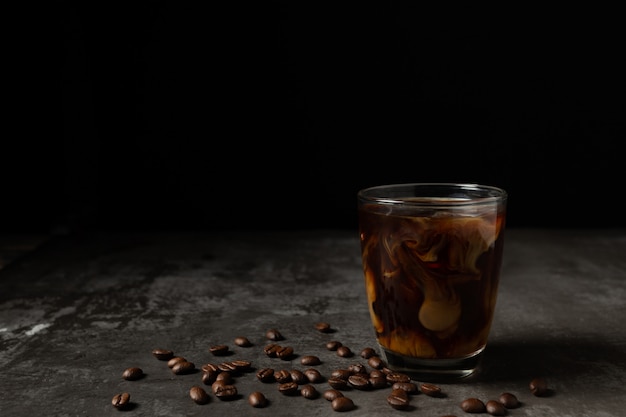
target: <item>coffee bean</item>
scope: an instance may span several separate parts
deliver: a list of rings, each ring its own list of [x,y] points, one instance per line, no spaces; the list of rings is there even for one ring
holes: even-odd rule
[[[187,360],[183,357],[177,356],[174,357],[173,357],[169,360],[168,361],[167,365],[169,368],[173,368],[177,363],[182,362]]]
[[[339,346],[336,350],[336,352],[338,356],[346,358],[354,356],[353,355],[353,353],[349,347],[342,345],[343,346]]]
[[[418,388],[416,384],[412,382],[396,382],[392,384],[392,389],[401,389],[408,393],[406,394],[412,395],[416,394],[419,392]]]
[[[252,363],[251,361],[243,360],[233,360],[235,361],[230,361],[229,364],[234,366],[237,371],[247,371],[251,369]]]
[[[369,374],[370,378],[374,378],[381,377],[386,379],[386,374],[382,372],[383,371],[376,369],[372,369]]]
[[[152,355],[156,357],[157,359],[162,361],[166,361],[170,360],[173,356],[173,352],[172,350],[164,349],[156,349],[152,350]]]
[[[336,389],[329,389],[325,391],[324,390],[323,396],[326,400],[331,401],[335,399],[336,398],[343,397],[343,393]]]
[[[266,406],[268,402],[267,399],[264,394],[258,391],[256,391],[251,393],[248,397],[248,403],[253,407],[258,408],[262,408]]]
[[[227,384],[222,380],[217,380],[211,385],[211,389],[214,394],[219,390],[226,386]]]
[[[277,357],[277,353],[280,348],[281,350],[281,346],[276,344],[269,344],[264,347],[264,352],[268,357],[272,358]]]
[[[486,410],[485,404],[479,399],[475,398],[467,398],[461,402],[460,406],[462,410],[468,413],[484,413]]]
[[[355,405],[353,401],[350,398],[343,396],[342,397],[338,397],[332,400],[331,402],[331,406],[334,411],[343,412],[350,411],[354,409]]]
[[[337,369],[331,372],[331,376],[334,377],[340,378],[346,380],[347,380],[349,376],[353,374],[350,370],[346,369]]]
[[[343,379],[338,377],[330,377],[327,382],[333,388],[337,390],[345,390],[350,387],[349,386],[347,379]]]
[[[207,364],[202,365],[201,370],[204,372],[212,371],[217,373],[220,371],[219,367],[215,364],[211,363],[207,363]]]
[[[387,401],[390,406],[395,409],[401,410],[405,410],[409,409],[410,403],[408,394],[404,390],[400,389],[395,389],[387,396]]]
[[[277,341],[284,340],[284,338],[280,332],[276,329],[270,329],[266,332],[265,337],[268,339],[273,341]]]
[[[214,381],[215,383],[218,373],[219,372],[212,370],[206,370],[208,371],[203,371],[202,378],[201,377],[202,382],[206,385],[211,385]]]
[[[215,381],[220,381],[224,383],[225,384],[230,384],[233,382],[233,378],[231,374],[230,373],[226,371],[222,371],[217,374]]]
[[[209,348],[209,350],[213,355],[218,356],[222,356],[226,355],[229,351],[229,347],[226,345],[214,345]]]
[[[499,400],[506,408],[511,409],[516,408],[519,406],[519,402],[517,398],[514,394],[507,392],[500,394]]]
[[[282,370],[276,371],[274,374],[274,379],[279,383],[283,383],[290,382],[292,381],[291,374],[288,370]]]
[[[537,377],[539,378],[535,378],[530,382],[529,387],[531,392],[534,396],[538,396],[538,397],[546,395],[548,392],[548,387],[546,379],[542,377]]]
[[[214,391],[215,396],[222,400],[229,400],[237,398],[238,393],[237,389],[235,385],[217,385]]]
[[[207,392],[201,387],[196,385],[197,386],[192,386],[189,392],[189,394],[192,400],[198,404],[204,404],[208,403],[210,398]]]
[[[122,374],[122,378],[126,380],[131,380],[129,381],[137,380],[143,377],[145,375],[144,374],[141,368],[137,367],[132,367],[125,369],[123,373]]]
[[[495,400],[489,400],[485,405],[486,412],[491,415],[498,416],[502,416],[506,414],[506,410],[503,404]]]
[[[301,358],[301,364],[305,366],[314,366],[322,364],[319,358],[319,357],[312,355],[306,355]]]
[[[373,368],[376,369],[380,369],[385,365],[383,359],[377,356],[373,356],[368,359],[368,365]]]
[[[293,357],[294,353],[294,349],[289,346],[285,346],[287,347],[280,347],[276,352],[276,356],[281,359],[284,360],[289,360]]]
[[[392,384],[396,382],[409,382],[411,381],[410,377],[406,374],[398,372],[392,372],[388,374],[386,374],[387,381],[391,384]]]
[[[116,408],[122,410],[126,409],[130,407],[130,394],[126,392],[118,394],[116,394],[112,399],[112,405]]]
[[[308,368],[303,372],[309,381],[309,382],[314,383],[319,383],[323,381],[324,379],[320,372],[317,369],[313,368]]]
[[[290,369],[289,372],[291,376],[291,380],[299,384],[300,385],[304,384],[308,382],[308,378],[306,376],[302,371],[295,369]]]
[[[348,378],[348,382],[350,386],[356,389],[361,390],[369,390],[371,387],[368,376],[360,373],[359,373],[352,375]]]
[[[441,388],[439,386],[429,383],[424,383],[420,384],[420,390],[426,395],[432,397],[440,397],[442,394]]]
[[[292,381],[288,382],[284,382],[286,383],[279,384],[278,388],[279,392],[285,395],[293,395],[297,393],[299,388],[298,384]]]
[[[248,338],[243,336],[239,336],[234,339],[235,346],[236,345],[240,347],[248,347],[252,346],[252,344]]]
[[[358,373],[363,374],[367,374],[367,370],[366,368],[363,364],[359,363],[354,363],[348,366],[348,368],[351,374],[356,374]]]
[[[378,356],[376,352],[373,348],[369,347],[366,347],[361,351],[360,356],[365,359],[369,359],[373,357]]]
[[[368,378],[369,383],[372,389],[377,389],[385,388],[389,385],[388,384],[386,377],[383,375],[375,376],[371,376],[371,374]]]
[[[173,373],[179,375],[192,373],[195,369],[195,366],[193,362],[188,361],[184,360],[186,361],[182,361],[178,362],[171,368]]]
[[[317,331],[324,333],[329,333],[332,331],[331,326],[329,323],[325,322],[319,322],[314,324],[314,326]]]
[[[226,372],[230,373],[238,371],[237,370],[237,368],[233,363],[229,362],[222,362],[217,365],[218,370],[221,372]]]
[[[300,388],[300,392],[302,396],[308,399],[315,399],[319,397],[319,393],[315,387],[313,385],[309,384],[305,384]]]
[[[331,351],[335,351],[340,347],[342,346],[342,343],[338,341],[330,341],[326,343],[326,348]]]
[[[275,381],[274,374],[275,373],[274,369],[270,368],[263,368],[257,372],[256,377],[262,382],[271,382]]]

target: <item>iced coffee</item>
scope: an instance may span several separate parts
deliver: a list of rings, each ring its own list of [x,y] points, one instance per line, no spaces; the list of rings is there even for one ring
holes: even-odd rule
[[[358,212],[364,276],[370,314],[377,340],[390,367],[417,374],[423,379],[433,379],[446,376],[461,377],[472,374],[477,367],[481,353],[486,346],[496,303],[503,248],[505,217],[506,193],[498,188],[477,185],[447,184],[405,184],[376,187],[360,191]]]

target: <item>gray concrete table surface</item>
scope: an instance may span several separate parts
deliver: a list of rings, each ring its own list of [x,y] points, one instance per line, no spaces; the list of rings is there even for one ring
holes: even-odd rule
[[[304,231],[296,232],[168,233],[105,233],[82,236],[56,237],[0,271],[0,416],[202,416],[206,415],[291,416],[337,415],[327,400],[279,394],[276,383],[261,383],[254,372],[262,368],[306,370],[299,360],[304,355],[317,355],[323,362],[315,367],[326,379],[334,369],[367,362],[358,355],[363,348],[376,346],[367,308],[357,233],[349,231]],[[555,230],[509,229],[506,234],[505,253],[495,319],[480,373],[468,380],[439,384],[446,395],[436,399],[420,393],[412,397],[409,411],[394,410],[385,402],[389,389],[344,392],[357,406],[345,414],[357,416],[421,415],[425,416],[468,415],[458,406],[464,398],[495,399],[503,392],[515,393],[522,405],[507,412],[511,416],[576,416],[613,417],[626,416],[626,230]],[[189,399],[189,388],[202,384],[200,372],[177,376],[151,353],[154,348],[170,349],[197,365],[240,359],[251,361],[253,370],[234,376],[240,397],[231,401],[218,400],[205,385],[211,401],[201,406]],[[263,353],[266,330],[277,328],[285,338],[277,344],[294,347],[295,357],[287,362]],[[527,388],[531,378],[545,376],[551,390],[547,397],[534,397]],[[122,413],[111,405],[112,396],[123,391],[131,394],[132,409]],[[329,340],[339,340],[356,354],[346,359],[325,348]],[[268,408],[254,408],[247,403],[247,394],[261,390],[269,400]],[[127,367],[141,367],[146,376],[136,381],[125,381],[121,375]],[[209,346],[227,344],[232,354],[224,358],[211,355]],[[334,332],[322,333],[313,328],[318,320],[330,323]],[[240,348],[233,343],[236,336],[246,336],[254,345]],[[330,387],[325,381],[314,384],[320,393]]]

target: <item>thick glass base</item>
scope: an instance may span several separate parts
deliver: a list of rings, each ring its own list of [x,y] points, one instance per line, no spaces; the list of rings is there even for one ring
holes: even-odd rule
[[[466,379],[476,374],[479,368],[483,350],[482,349],[467,357],[451,359],[428,359],[409,357],[396,353],[390,351],[381,346],[382,356],[390,369],[407,374],[413,379],[417,381],[432,382],[458,382],[459,380]]]

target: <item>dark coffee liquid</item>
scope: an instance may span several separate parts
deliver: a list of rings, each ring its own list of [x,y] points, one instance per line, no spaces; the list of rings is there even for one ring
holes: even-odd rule
[[[504,212],[497,213],[494,207],[470,214],[458,210],[445,214],[395,212],[383,212],[380,206],[365,205],[358,208],[364,272],[370,312],[379,344],[387,350],[411,357],[426,358],[463,358],[481,351],[486,344],[495,306],[503,248]]]

